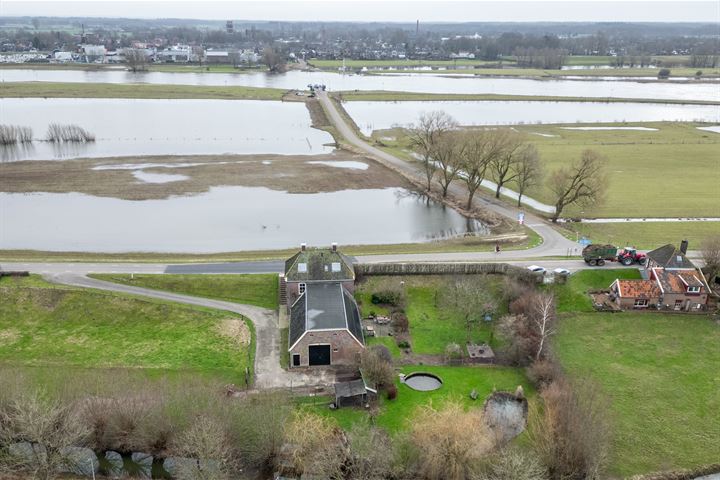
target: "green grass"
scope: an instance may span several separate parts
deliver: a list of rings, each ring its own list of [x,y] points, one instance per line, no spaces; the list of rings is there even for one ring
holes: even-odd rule
[[[426,392],[416,391],[397,381],[398,397],[391,401],[383,397],[379,400],[380,408],[375,418],[375,423],[394,435],[410,428],[410,422],[419,406],[431,404],[438,409],[448,401],[456,401],[468,408],[482,408],[483,400],[495,390],[514,391],[518,385],[522,385],[531,402],[534,396],[534,391],[521,369],[505,367],[491,367],[487,366],[467,367],[423,366],[404,366],[399,370],[406,374],[419,371],[432,373],[442,378],[443,386],[436,391]],[[369,421],[369,412],[356,408],[343,408],[333,411],[327,408],[327,402],[315,402],[308,400],[313,403],[312,409],[317,412],[335,418],[343,429],[348,429],[358,422]],[[474,401],[470,399],[469,394],[474,388],[480,396]]]
[[[415,92],[369,91],[343,91],[332,94],[337,98],[343,101],[539,101],[570,102],[635,103],[697,104],[704,105],[715,105],[720,103],[712,100],[648,99],[605,97],[607,98],[594,97],[551,96],[533,95],[485,94],[419,93]]]
[[[57,98],[119,98],[142,99],[215,99],[238,100],[280,100],[287,91],[282,89],[233,86],[156,85],[144,84],[73,83],[28,82],[8,82],[0,84],[0,98],[48,97]]]
[[[345,59],[345,66],[349,68],[358,69],[364,67],[372,68],[373,67],[402,67],[406,68],[427,66],[438,67],[469,66],[475,66],[491,64],[497,64],[497,62],[472,59],[442,60],[412,60],[404,59],[382,60],[361,60]],[[343,66],[343,60],[331,60],[309,59],[308,64],[317,68],[335,70]]]
[[[511,66],[503,68],[484,67],[469,69],[426,70],[412,71],[413,74],[455,75],[474,75],[478,77],[532,77],[541,79],[560,78],[571,76],[577,76],[590,78],[613,77],[645,77],[649,79],[657,78],[659,68],[633,68],[591,69],[569,70],[522,68]],[[716,78],[720,75],[720,68],[706,68],[702,69],[681,67],[672,67],[670,77],[695,77],[697,71],[702,71],[701,79]],[[386,70],[370,72],[377,75],[406,72],[408,71],[400,68],[394,68]]]
[[[716,153],[720,147],[720,135],[696,129],[703,123],[652,122],[648,123],[622,123],[584,124],[588,126],[641,126],[659,129],[655,131],[581,131],[565,130],[561,127],[577,125],[515,125],[516,129],[528,134],[528,140],[537,145],[546,173],[567,165],[578,159],[584,149],[593,149],[605,157],[609,184],[605,202],[585,208],[571,207],[563,215],[595,218],[610,217],[651,217],[720,216],[716,194],[712,194],[720,183],[720,156]],[[373,132],[373,139],[391,136],[397,139],[381,141],[390,149],[402,151],[407,148],[407,139],[398,128]],[[528,195],[546,203],[552,203],[552,195],[546,184],[532,191]],[[541,133],[555,137],[543,137],[533,133]]]
[[[253,305],[265,308],[276,310],[278,306],[278,276],[274,274],[247,274],[243,275],[227,274],[217,275],[195,274],[134,274],[132,279],[129,274],[94,274],[90,277],[117,283],[160,290],[164,290],[201,297],[205,297],[237,303]]]
[[[443,355],[448,344],[453,343],[464,345],[469,339],[476,343],[485,342],[497,346],[497,340],[494,336],[492,324],[480,322],[473,326],[469,334],[465,321],[459,313],[443,306],[440,293],[446,284],[452,281],[452,276],[413,276],[404,278],[407,300],[406,312],[409,320],[412,351],[418,354]],[[375,284],[383,279],[400,282],[401,277],[370,277],[356,289],[356,298],[360,304],[363,317],[373,310],[378,314],[387,314],[387,310],[369,301]],[[499,291],[499,280],[488,276],[489,287]],[[504,309],[501,305],[496,319]]]
[[[637,279],[641,278],[640,271],[636,268],[623,268],[621,269],[603,269],[581,270],[571,275],[568,281],[565,285],[558,285],[553,287],[557,297],[557,306],[559,312],[593,312],[592,302],[587,294],[588,290],[606,289],[617,279]]]
[[[393,357],[398,358],[401,354],[400,348],[398,347],[394,337],[385,336],[383,337],[371,337],[365,336],[366,345],[369,347],[375,345],[383,345],[388,348]]]
[[[581,237],[585,236],[595,243],[608,243],[621,246],[630,245],[642,249],[653,249],[669,243],[677,244],[682,239],[687,239],[692,249],[698,250],[705,239],[714,234],[720,234],[720,222],[634,222],[630,223],[604,223],[600,224],[578,223],[567,224],[563,225],[562,230],[569,238],[576,240],[576,231]]]
[[[253,369],[254,331],[250,322],[236,314],[145,299],[124,295],[48,284],[36,277],[25,278],[3,278],[0,282],[0,361],[4,366],[19,367],[54,367],[105,369],[109,368],[140,369],[159,372],[187,372],[223,378],[227,381],[240,383],[245,367]],[[222,327],[228,321],[241,321],[247,326],[251,342],[244,345],[222,333]]]
[[[717,373],[720,362],[720,328],[708,316],[629,312],[615,314],[597,313],[579,314],[562,319],[554,344],[561,362],[570,375],[579,378],[592,378],[599,383],[612,400],[613,431],[611,473],[620,477],[652,471],[688,468],[716,462],[720,446],[720,378]]]

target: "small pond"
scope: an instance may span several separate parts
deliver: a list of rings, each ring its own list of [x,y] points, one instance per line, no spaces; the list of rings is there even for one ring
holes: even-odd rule
[[[0,123],[32,127],[36,141],[44,139],[50,123],[78,125],[96,136],[94,143],[65,143],[61,144],[39,141],[27,146],[1,149],[1,158],[6,161],[64,159],[84,157],[111,157],[141,155],[257,154],[284,154],[313,155],[331,152],[334,148],[323,145],[335,142],[327,132],[312,128],[309,112],[303,103],[293,102],[238,100],[76,99],[0,98]]]
[[[403,382],[409,387],[418,391],[431,391],[439,389],[443,383],[440,377],[430,373],[422,372],[413,372],[404,377]]]
[[[423,242],[468,234],[487,234],[488,230],[482,223],[464,217],[454,210],[403,188],[365,189],[306,194],[293,194],[261,187],[213,187],[208,193],[157,200],[132,201],[73,193],[0,193],[0,249],[30,249],[60,251],[117,252],[214,252],[279,249],[295,247],[303,242],[313,245],[329,245],[332,241],[345,245]]]
[[[444,111],[454,118],[462,125],[500,125],[550,123],[569,123],[679,121],[692,121],[715,122],[720,121],[720,108],[715,105],[686,105],[639,103],[562,102],[486,101],[447,101],[425,102],[418,101],[382,102],[349,101],[342,105],[365,134],[399,125],[404,126],[416,122],[422,113],[438,110]]]

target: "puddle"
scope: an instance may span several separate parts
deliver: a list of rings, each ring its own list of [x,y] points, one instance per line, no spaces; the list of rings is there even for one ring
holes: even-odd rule
[[[598,126],[596,127],[560,127],[561,129],[568,130],[593,131],[612,131],[616,130],[637,131],[656,131],[660,130],[656,128],[644,127],[608,127]]]
[[[132,172],[134,177],[141,181],[141,182],[158,184],[167,183],[185,180],[189,179],[190,177],[180,174],[166,174],[154,173],[146,172],[142,170],[136,170]]]
[[[305,163],[312,164],[323,165],[338,168],[360,170],[367,170],[369,165],[363,162],[353,161],[309,161]]]

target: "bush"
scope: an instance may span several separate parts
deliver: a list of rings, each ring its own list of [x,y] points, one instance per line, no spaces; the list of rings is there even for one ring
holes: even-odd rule
[[[397,398],[398,392],[397,386],[393,383],[393,384],[388,385],[386,389],[387,399],[389,400],[393,400]]]
[[[526,373],[529,380],[539,389],[543,389],[556,380],[558,380],[562,375],[561,367],[554,359],[550,358],[551,359],[544,359],[534,362],[527,368]]]
[[[484,480],[544,480],[548,479],[548,475],[547,471],[539,460],[530,452],[526,452],[516,448],[512,448],[500,452],[491,459],[488,466],[487,471],[482,478]]]
[[[404,308],[406,301],[406,295],[404,286],[395,279],[386,278],[380,280],[375,284],[373,286],[371,297],[371,302],[374,304],[384,304]]]
[[[399,311],[400,312],[395,312],[392,316],[393,325],[396,331],[400,333],[407,333],[409,330],[409,320],[405,312]]]
[[[293,463],[295,471],[300,474],[304,473],[324,478],[341,478],[341,470],[346,458],[342,432],[333,419],[308,412],[297,412],[285,430],[286,444],[291,446]]]
[[[669,78],[671,73],[670,69],[666,68],[659,69],[657,77],[660,79],[665,79]]]
[[[382,344],[372,345],[371,349],[378,357],[389,364],[392,364],[393,360],[392,355],[388,347]]]
[[[409,341],[405,340],[402,340],[398,339],[397,346],[402,349],[408,349],[410,348],[410,344]]]
[[[374,388],[381,388],[389,385],[394,384],[395,373],[391,363],[382,358],[374,349],[366,349],[361,353],[360,360],[360,368],[366,382]]]

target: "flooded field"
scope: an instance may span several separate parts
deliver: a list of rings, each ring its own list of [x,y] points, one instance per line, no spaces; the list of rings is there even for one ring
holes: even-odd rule
[[[488,94],[539,95],[585,97],[644,98],[685,100],[720,100],[720,90],[717,83],[689,83],[625,80],[572,80],[505,78],[477,78],[470,76],[445,76],[441,74],[411,73],[372,75],[343,74],[332,72],[314,72],[292,71],[282,74],[269,74],[261,72],[230,74],[224,73],[181,73],[147,72],[133,73],[119,69],[98,71],[27,69],[0,69],[0,82],[24,82],[33,81],[56,82],[117,83],[137,83],[268,87],[284,89],[305,89],[308,84],[325,84],[332,91],[373,90],[431,93]]]
[[[5,161],[24,160],[39,160],[140,155],[247,154],[278,154],[313,155],[332,151],[332,147],[322,146],[334,141],[328,133],[312,128],[309,112],[303,103],[242,100],[238,101],[216,100],[49,99],[33,98],[0,98],[1,123],[31,127],[37,140],[44,139],[49,125],[53,123],[78,125],[96,136],[96,142],[83,144],[73,143],[61,144],[39,141],[25,147],[5,147],[0,150],[0,159]]]
[[[121,252],[143,251],[164,252],[215,252],[290,248],[303,241],[316,246],[336,242],[342,244],[386,244],[427,241],[455,236],[468,232],[486,233],[481,222],[469,220],[452,210],[404,188],[349,190],[310,194],[293,194],[261,187],[216,187],[204,194],[156,200],[134,201],[91,196],[77,193],[0,193],[3,229],[0,233],[0,249],[32,249],[56,251]]]
[[[453,117],[462,125],[501,125],[547,123],[641,122],[658,121],[691,121],[714,122],[720,121],[720,109],[713,105],[683,105],[640,103],[610,103],[542,102],[448,101],[430,102],[414,101],[392,102],[377,102],[351,101],[342,105],[365,134],[399,125],[403,126],[416,122],[422,113],[441,109]]]

